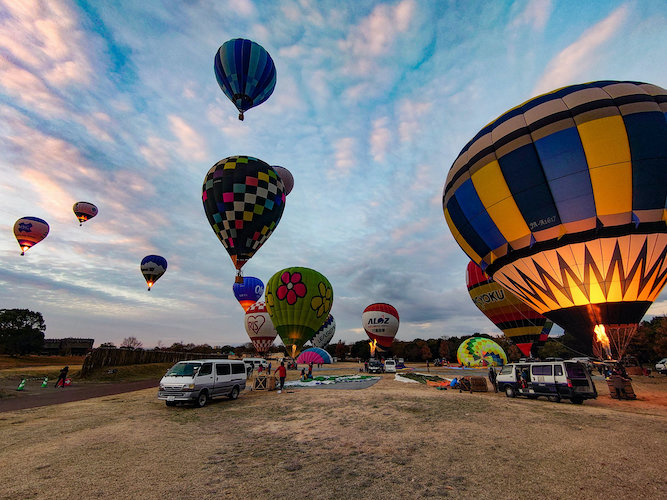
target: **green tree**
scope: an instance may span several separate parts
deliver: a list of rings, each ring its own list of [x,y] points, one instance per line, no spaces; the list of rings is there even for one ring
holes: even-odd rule
[[[370,346],[368,341],[364,340],[361,340],[354,343],[351,347],[350,352],[350,356],[359,358],[366,359],[370,358]]]
[[[5,353],[12,355],[21,355],[38,352],[43,348],[45,325],[43,317],[41,313],[28,310],[29,309],[0,309],[0,350]]]

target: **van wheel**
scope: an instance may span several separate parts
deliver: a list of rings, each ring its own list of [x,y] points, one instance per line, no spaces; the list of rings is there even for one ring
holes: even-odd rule
[[[571,398],[571,402],[572,404],[576,404],[578,405],[583,403],[583,399],[578,397],[573,397]]]
[[[551,395],[547,397],[547,398],[550,402],[559,403],[561,399],[559,395]]]
[[[513,387],[509,385],[508,384],[505,388],[505,393],[507,397],[512,398],[516,397],[516,395],[515,391]]]
[[[165,401],[166,406],[171,407],[176,406],[176,402],[174,401]]]
[[[208,395],[206,391],[201,391],[196,402],[196,405],[201,408],[205,406],[208,400]]]
[[[232,390],[229,395],[229,399],[234,400],[236,400],[238,397],[240,392],[238,386],[235,386]]]

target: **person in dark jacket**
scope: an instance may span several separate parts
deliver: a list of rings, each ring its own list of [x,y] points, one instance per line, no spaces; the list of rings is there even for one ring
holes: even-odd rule
[[[496,380],[497,378],[496,373],[493,367],[491,365],[489,368],[488,377],[490,382],[494,389],[494,392],[498,392],[498,389]]]
[[[61,368],[57,381],[55,385],[56,389],[61,383],[63,388],[65,387],[65,380],[66,380],[69,368],[70,367],[66,366],[62,369]]]

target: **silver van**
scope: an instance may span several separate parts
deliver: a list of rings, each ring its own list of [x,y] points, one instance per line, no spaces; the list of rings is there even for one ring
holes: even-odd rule
[[[508,397],[524,396],[533,399],[543,396],[554,402],[558,402],[562,399],[568,399],[575,404],[580,404],[586,399],[597,399],[597,392],[588,370],[583,364],[575,361],[562,360],[556,361],[513,363],[505,365],[497,376],[497,384],[500,391],[504,391]]]
[[[196,360],[182,361],[172,366],[161,380],[159,384],[158,399],[165,401],[167,406],[173,406],[180,402],[194,404],[202,408],[212,398],[225,396],[235,400],[246,386],[246,366],[244,362],[239,360],[211,359]]]

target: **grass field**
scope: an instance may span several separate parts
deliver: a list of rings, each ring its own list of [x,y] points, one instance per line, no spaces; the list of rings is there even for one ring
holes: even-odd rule
[[[0,414],[1,449],[0,498],[62,498],[71,496],[105,498],[412,498],[435,497],[468,498],[658,498],[664,494],[667,432],[667,377],[634,381],[640,401],[611,401],[605,388],[599,383],[600,397],[581,406],[537,400],[509,399],[500,394],[441,391],[419,384],[403,384],[385,374],[380,382],[365,390],[294,389],[283,393],[258,391],[246,392],[237,401],[219,400],[201,409],[169,408],[157,399],[153,389],[77,402]],[[357,366],[341,364],[331,374],[355,373]]]

